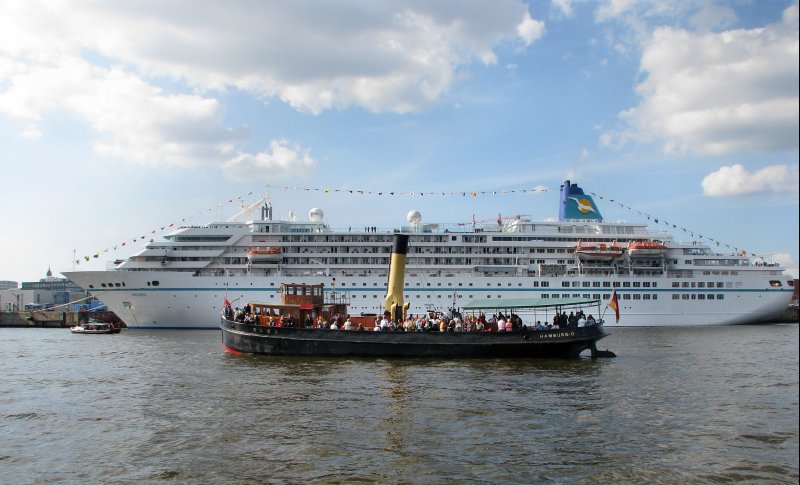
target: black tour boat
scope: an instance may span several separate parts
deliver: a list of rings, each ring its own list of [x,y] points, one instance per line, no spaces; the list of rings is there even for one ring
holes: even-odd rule
[[[326,319],[336,315],[347,315],[347,300],[331,291],[331,300],[325,301],[324,285],[283,284],[281,288],[282,299],[280,304],[251,303],[247,305],[251,315],[248,321],[237,321],[228,303],[221,318],[222,344],[228,352],[276,355],[318,356],[409,357],[454,358],[522,358],[545,357],[575,358],[588,349],[593,357],[614,355],[609,352],[597,352],[596,342],[607,335],[599,318],[598,323],[587,326],[570,325],[563,328],[538,330],[524,326],[512,331],[372,331],[375,317],[352,317],[357,321],[367,323],[358,330],[333,330],[325,328],[313,328],[306,323],[319,315]],[[548,312],[562,312],[596,306],[599,315],[600,300],[578,299],[563,299],[557,303],[535,299],[516,299],[512,301],[475,301],[466,306],[465,311],[503,310],[544,312],[546,322]],[[397,234],[392,251],[387,294],[384,305],[388,319],[403,322],[407,306],[403,302],[404,274],[408,235]]]

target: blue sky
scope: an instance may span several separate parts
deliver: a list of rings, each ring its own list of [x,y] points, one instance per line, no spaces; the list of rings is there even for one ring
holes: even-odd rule
[[[128,256],[173,225],[198,224],[232,216],[239,199],[249,201],[269,188],[276,216],[304,218],[311,207],[321,208],[333,228],[375,226],[388,229],[402,226],[410,209],[421,211],[425,222],[456,223],[525,213],[538,220],[557,217],[558,187],[566,178],[605,198],[597,202],[606,219],[647,223],[646,215],[670,222],[676,240],[702,239],[722,252],[740,249],[798,267],[798,4],[790,1],[521,1],[508,0],[447,2],[350,0],[289,2],[234,1],[44,2],[11,0],[0,4],[0,170],[3,180],[0,250],[0,279],[32,282],[48,270],[99,269],[109,260]]]

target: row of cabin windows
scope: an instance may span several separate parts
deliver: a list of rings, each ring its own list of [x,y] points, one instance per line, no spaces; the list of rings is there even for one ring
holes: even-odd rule
[[[672,297],[673,300],[724,300],[724,294],[715,294],[711,293],[707,294],[699,293],[701,294],[673,294]]]
[[[689,282],[683,281],[685,282],[673,282],[672,285],[673,288],[731,288],[735,285],[731,282]],[[735,287],[742,287],[742,282],[736,282]]]
[[[615,288],[631,288],[629,287],[638,288],[654,288],[658,287],[658,283],[645,281],[643,282],[638,281],[632,282],[610,282],[606,281],[602,282],[574,281],[571,282],[567,281],[562,281],[562,287],[566,288],[573,287],[573,288],[580,287],[586,288],[590,287],[597,288],[601,287],[606,288],[614,287]]]
[[[544,293],[539,296],[544,299],[575,298],[580,298],[601,300],[606,300],[610,298],[610,294],[592,294],[566,293],[558,294],[559,293],[548,294]],[[623,300],[658,300],[658,294],[623,294],[618,297]],[[430,299],[434,298],[439,299],[443,298],[450,299],[454,295],[444,294],[446,295],[438,294],[434,295],[428,294],[415,294],[413,295],[404,295],[405,300],[426,298]],[[371,296],[374,299],[383,299],[384,295],[372,294],[362,294],[361,298],[366,299]],[[486,295],[482,296],[469,294],[464,296],[469,299],[478,298],[484,298],[491,299],[493,295]],[[502,299],[502,295],[496,295],[496,299]],[[277,298],[276,295],[269,295],[272,299]],[[358,295],[350,295],[354,299],[358,298]],[[712,295],[707,299],[714,299]],[[458,294],[458,298],[463,297]],[[722,299],[720,294],[718,299]]]

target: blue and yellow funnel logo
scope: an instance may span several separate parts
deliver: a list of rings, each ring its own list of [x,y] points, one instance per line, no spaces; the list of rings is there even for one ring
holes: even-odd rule
[[[569,180],[565,182],[561,187],[561,202],[559,216],[562,221],[571,220],[595,220],[602,221],[602,217],[591,196],[585,194],[582,189],[575,184],[570,184]]]
[[[585,198],[571,197],[566,198],[574,201],[576,205],[576,209],[582,214],[586,214],[590,212],[596,212],[590,199]]]

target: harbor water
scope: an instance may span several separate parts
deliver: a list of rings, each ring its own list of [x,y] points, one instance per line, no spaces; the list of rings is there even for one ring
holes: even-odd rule
[[[68,329],[0,329],[0,483],[425,483],[797,483],[800,476],[798,462],[798,324],[694,328],[611,328],[612,335],[599,343],[598,348],[614,350],[618,358],[593,360],[476,360],[458,361],[255,357],[223,353],[219,331],[125,331],[117,335],[72,335]]]

